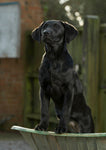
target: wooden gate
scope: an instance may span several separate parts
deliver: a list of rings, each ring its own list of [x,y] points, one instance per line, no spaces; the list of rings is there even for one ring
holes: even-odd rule
[[[79,28],[79,36],[68,46],[70,50],[70,54],[71,54],[75,63],[75,64],[79,65],[79,74],[82,81],[83,82],[84,90],[88,105],[91,107],[93,116],[94,119],[96,132],[102,132],[106,131],[106,106],[106,66],[105,68],[106,62],[106,24],[102,24],[101,26],[100,22],[99,17],[95,16],[86,16],[84,22],[84,27],[83,29]]]
[[[94,120],[96,129],[96,132],[102,132],[106,131],[106,108],[105,110],[106,104],[106,66],[105,68],[106,62],[106,30],[106,24],[101,25],[100,22],[99,18],[96,16],[86,16],[85,19],[84,27],[83,28],[79,28],[79,34],[77,38],[67,46],[70,53],[73,58],[75,66],[79,67],[78,73],[83,83],[85,95],[87,100],[88,105],[91,107]],[[25,63],[26,72],[25,81],[25,99],[24,122],[26,127],[34,127],[35,124],[40,120],[39,87],[38,74],[38,70],[41,59],[42,54],[44,53],[43,50],[43,46],[32,40],[30,35],[31,31],[26,34],[26,43],[25,54],[26,52]],[[50,121],[52,128],[56,122],[55,111],[54,113],[53,103],[50,108]]]
[[[25,51],[25,96],[24,119],[24,125],[27,127],[34,128],[34,127],[40,120],[40,105],[39,92],[39,88],[38,73],[39,67],[43,53],[44,53],[43,46],[44,48],[43,44],[39,44],[38,42],[33,41],[31,35],[31,31],[27,31],[25,36],[26,38],[25,44],[26,42]],[[51,102],[52,104],[50,106],[50,127],[53,128],[53,127],[56,122],[56,118],[54,114],[55,114],[53,106],[54,105],[52,101]]]

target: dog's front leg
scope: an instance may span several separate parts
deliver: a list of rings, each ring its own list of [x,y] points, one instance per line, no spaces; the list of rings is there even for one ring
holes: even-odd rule
[[[72,92],[68,91],[65,93],[63,106],[62,111],[62,116],[60,117],[60,121],[58,127],[56,129],[56,133],[66,133],[68,130],[68,124],[70,120],[70,116],[73,100],[73,94],[74,94],[72,90]]]
[[[40,90],[41,104],[41,120],[39,124],[34,128],[37,130],[42,130],[40,131],[45,130],[43,131],[47,130],[49,122],[49,108],[50,98],[47,94],[46,96],[45,89],[44,91],[42,87]]]

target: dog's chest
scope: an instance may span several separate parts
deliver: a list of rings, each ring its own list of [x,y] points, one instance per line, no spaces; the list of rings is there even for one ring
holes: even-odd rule
[[[58,85],[59,83],[59,87],[62,83],[62,78],[63,80],[62,73],[63,75],[62,67],[62,63],[60,63],[57,61],[58,62],[54,62],[50,64],[49,73],[50,71],[50,76],[51,84],[54,85],[52,84],[57,84]]]
[[[42,84],[46,84],[48,87],[48,83],[51,87],[57,86],[60,87],[62,85],[63,81],[62,73],[63,75],[62,67],[62,63],[60,63],[57,61],[51,62],[53,61],[49,62],[51,61],[47,61],[46,64],[43,64],[40,70],[40,82],[42,82]]]
[[[63,89],[63,87],[64,81],[62,73],[63,74],[62,68],[62,64],[57,62],[55,62],[51,64],[50,65],[49,72],[50,72],[49,76],[50,74],[50,92],[53,99],[55,99],[53,98],[57,95],[58,97],[62,97],[61,96],[63,92],[62,93]]]
[[[63,91],[65,90],[63,89],[67,89],[70,81],[71,81],[72,75],[72,68],[68,67],[70,68],[64,69],[65,64],[64,66],[64,61],[56,60],[54,61],[46,61],[46,63],[43,63],[41,68],[40,71],[40,82],[41,84],[44,88],[46,90],[49,92],[54,94],[59,93]]]

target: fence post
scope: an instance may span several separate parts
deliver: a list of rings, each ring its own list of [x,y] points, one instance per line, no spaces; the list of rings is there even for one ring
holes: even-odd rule
[[[91,107],[94,120],[95,126],[96,132],[98,128],[98,110],[99,100],[98,96],[99,90],[99,71],[99,27],[100,29],[99,24],[100,24],[99,17],[97,16],[87,16],[86,15],[84,24],[83,41],[83,75],[84,85],[86,90],[87,102],[90,107]]]

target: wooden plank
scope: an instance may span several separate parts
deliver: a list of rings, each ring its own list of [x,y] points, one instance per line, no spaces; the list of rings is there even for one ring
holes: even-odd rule
[[[71,133],[57,134],[53,132],[49,131],[39,131],[32,129],[19,126],[12,126],[11,129],[13,130],[17,130],[18,131],[32,133],[42,135],[49,135],[59,137],[78,137],[76,138],[80,137],[84,138],[88,137],[86,138],[90,137],[88,138],[95,137],[105,137],[106,139],[106,132],[102,133],[77,133],[79,134],[75,133]]]
[[[25,140],[33,149],[34,150],[39,150],[37,147],[35,142],[32,137],[32,134],[27,132],[20,132]]]
[[[99,109],[98,107],[99,111],[98,115],[99,117],[99,132],[105,132],[106,130],[106,66],[105,68],[106,62],[106,25],[103,26],[99,29],[103,29],[102,30],[100,33],[100,51],[99,55],[100,59],[100,63],[99,67],[100,65],[99,72],[99,86],[100,84],[99,89]]]
[[[76,140],[78,144],[78,150],[88,150],[88,147],[86,139],[88,138],[76,138]]]
[[[48,141],[47,140],[46,136],[44,135],[35,134],[33,133],[32,135],[36,144],[36,146],[37,146],[39,150],[50,150],[51,148]]]
[[[105,132],[106,130],[106,89],[100,89],[99,94],[100,101],[98,102],[100,102],[99,109],[100,114],[99,115],[100,122],[99,123],[99,132]]]
[[[60,149],[61,150],[68,150],[67,143],[66,145],[67,141],[66,143],[66,137],[57,137],[59,136],[55,137]]]
[[[97,144],[98,150],[106,150],[106,139],[103,137],[99,138],[97,138]]]
[[[72,138],[68,137],[66,137],[66,144],[67,150],[73,149],[71,150],[75,149],[73,150],[79,150],[78,147],[78,141],[76,141],[76,137],[73,138],[72,136]],[[83,149],[82,148],[82,150],[83,150]]]
[[[49,143],[51,149],[49,150],[61,150],[59,145],[57,141],[55,136],[47,136],[47,139]]]
[[[92,112],[96,128],[96,132],[98,129],[98,124],[99,120],[98,117],[98,107],[99,103],[98,94],[99,88],[98,90],[99,80],[99,22],[100,22],[98,17],[96,16],[87,16],[85,19],[84,29],[83,42],[83,54],[84,52],[83,59],[84,60],[83,62],[85,70],[84,73],[84,79],[86,91],[88,104],[89,104],[92,110]]]
[[[39,91],[38,74],[38,70],[40,63],[43,52],[43,45],[33,41],[32,37],[31,36],[31,32],[33,31],[26,31],[25,36],[25,41],[26,45],[24,51],[25,54],[24,57],[25,78],[25,98],[24,118],[24,125],[31,128],[32,127],[34,127],[33,123],[37,121],[32,121],[31,119],[27,118],[27,115],[31,113],[39,113],[39,120],[40,118],[40,106],[39,95]]]
[[[98,150],[97,147],[96,138],[86,138],[86,142],[87,144],[88,150]]]

